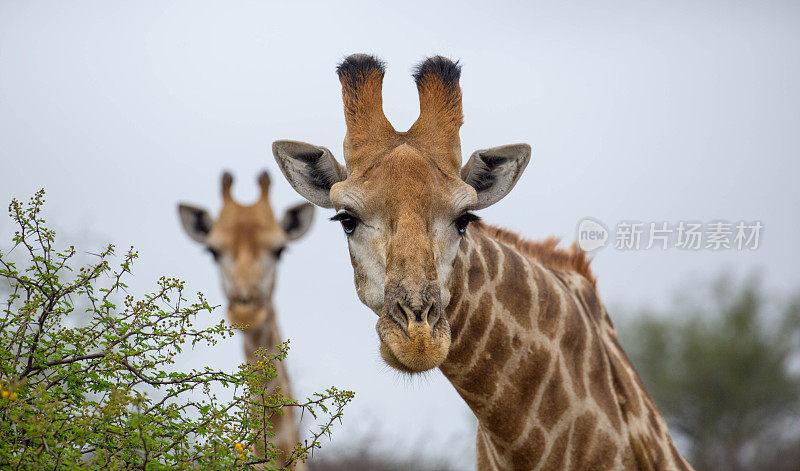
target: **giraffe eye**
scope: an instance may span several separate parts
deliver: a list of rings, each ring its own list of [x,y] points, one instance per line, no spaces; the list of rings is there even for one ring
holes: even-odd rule
[[[480,221],[480,217],[472,213],[468,212],[458,217],[454,222],[454,224],[459,234],[460,235],[464,235],[470,222]]]
[[[359,222],[358,218],[347,212],[341,212],[329,219],[331,220],[340,222],[345,233],[349,235],[353,233]]]
[[[220,255],[218,251],[214,248],[212,247],[207,247],[206,249],[213,257],[216,262],[218,260]]]

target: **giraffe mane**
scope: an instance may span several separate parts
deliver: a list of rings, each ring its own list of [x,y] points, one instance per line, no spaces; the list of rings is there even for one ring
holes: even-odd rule
[[[574,243],[567,248],[557,246],[561,240],[556,237],[551,237],[541,240],[529,240],[512,231],[481,222],[473,222],[470,226],[489,237],[516,249],[523,255],[540,263],[548,268],[563,271],[568,271],[578,273],[589,281],[596,288],[596,279],[590,268],[591,258]]]

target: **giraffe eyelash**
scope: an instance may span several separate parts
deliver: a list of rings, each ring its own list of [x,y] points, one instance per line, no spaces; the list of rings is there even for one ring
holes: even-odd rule
[[[351,235],[359,224],[360,220],[355,216],[351,213],[345,210],[337,214],[330,218],[331,221],[336,221],[340,222],[344,231],[347,236]]]
[[[345,219],[352,218],[357,219],[354,215],[346,211],[342,211],[329,218],[330,221],[335,221],[333,222],[341,221]]]
[[[481,218],[473,213],[467,212],[457,218],[454,222],[455,226],[457,230],[460,235],[465,235],[467,227],[471,222],[475,222],[480,221]]]
[[[471,212],[467,212],[463,214],[457,219],[462,219],[466,221],[467,222],[477,222],[481,220],[481,217]]]

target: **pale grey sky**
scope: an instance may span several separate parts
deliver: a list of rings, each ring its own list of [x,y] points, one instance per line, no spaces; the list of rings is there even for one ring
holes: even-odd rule
[[[329,147],[339,156],[345,127],[334,65],[350,52],[374,52],[389,63],[384,88],[385,113],[398,129],[408,128],[419,110],[409,69],[427,55],[442,54],[462,61],[465,122],[461,132],[463,152],[518,141],[533,145],[533,160],[514,191],[497,205],[482,212],[483,218],[534,238],[554,234],[572,240],[578,220],[589,215],[612,226],[621,220],[660,221],[760,220],[765,226],[758,251],[600,251],[594,263],[602,296],[610,307],[664,302],[675,289],[724,271],[742,274],[761,269],[770,288],[779,291],[800,286],[795,253],[799,231],[797,182],[800,152],[800,5],[793,2],[560,2],[545,3],[429,2],[136,2],[0,1],[0,202],[29,195],[42,186],[48,191],[47,218],[66,235],[135,246],[141,251],[132,286],[141,293],[162,273],[178,276],[219,304],[223,299],[213,261],[181,232],[174,205],[181,200],[219,209],[219,172],[229,168],[237,178],[233,194],[245,201],[257,195],[255,176],[263,167],[273,172],[273,200],[278,211],[300,199],[280,176],[269,149],[274,139],[294,138]],[[365,430],[376,427],[387,446],[402,454],[417,452],[422,441],[427,452],[470,465],[467,448],[472,440],[468,410],[438,372],[410,382],[385,368],[378,356],[374,314],[357,301],[342,231],[321,209],[308,236],[291,248],[281,263],[276,302],[284,333],[293,340],[289,365],[299,393],[307,394],[332,384],[353,389],[358,393],[334,442],[350,444]],[[213,350],[197,352],[194,359],[233,368],[242,358],[239,338]],[[10,226],[3,218],[0,229],[6,241]]]

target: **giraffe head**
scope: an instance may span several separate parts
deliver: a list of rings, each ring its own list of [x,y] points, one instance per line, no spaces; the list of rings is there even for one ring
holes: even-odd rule
[[[230,322],[241,326],[256,326],[265,320],[269,314],[277,264],[288,242],[299,238],[309,229],[313,218],[314,206],[308,203],[302,203],[288,208],[280,221],[275,217],[268,196],[270,181],[268,173],[264,172],[258,178],[261,193],[259,198],[253,205],[245,206],[235,202],[231,195],[232,177],[227,171],[221,178],[223,204],[217,219],[213,220],[205,209],[185,204],[179,204],[179,215],[184,229],[190,238],[204,245],[213,257],[219,267],[223,288],[229,303],[227,314]]]
[[[384,70],[382,62],[371,56],[356,53],[342,62],[337,70],[342,87],[347,130],[343,146],[345,166],[339,164],[327,148],[294,141],[276,141],[272,150],[282,171],[292,186],[313,204],[339,211],[332,219],[340,222],[346,235],[359,299],[380,316],[377,324],[381,355],[389,365],[406,372],[420,372],[439,366],[449,353],[450,327],[442,312],[450,300],[450,277],[459,246],[469,223],[477,218],[470,211],[484,208],[503,198],[516,183],[531,157],[528,144],[517,144],[476,151],[462,169],[459,131],[462,121],[460,66],[441,56],[429,58],[418,66],[413,75],[420,97],[420,116],[407,132],[396,132],[383,113],[381,92]]]

